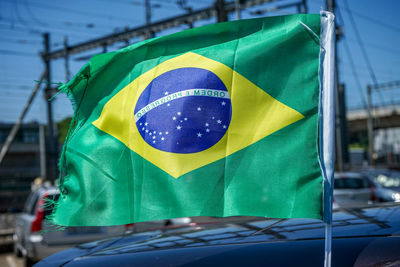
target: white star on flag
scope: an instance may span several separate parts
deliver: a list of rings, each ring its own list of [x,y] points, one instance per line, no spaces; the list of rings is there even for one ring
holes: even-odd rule
[[[197,133],[197,137],[200,137],[201,139],[202,135],[201,133]]]

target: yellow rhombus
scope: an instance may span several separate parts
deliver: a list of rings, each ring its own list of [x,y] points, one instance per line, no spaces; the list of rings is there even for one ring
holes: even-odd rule
[[[192,52],[188,52],[180,56],[167,60],[141,75],[121,90],[106,103],[99,118],[92,123],[99,129],[113,136],[139,155],[175,178],[179,177],[191,171],[226,157],[295,122],[303,118],[302,114],[280,102],[235,71],[221,63]],[[232,105],[231,122],[225,135],[213,146],[200,152],[185,154],[161,151],[147,144],[139,132],[136,125],[134,115],[135,106],[141,94],[153,79],[169,71],[181,68],[201,68],[212,72],[219,77],[226,87],[229,93]]]

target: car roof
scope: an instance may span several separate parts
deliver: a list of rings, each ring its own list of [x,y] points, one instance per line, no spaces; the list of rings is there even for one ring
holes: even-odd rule
[[[43,186],[39,188],[34,192],[38,192],[42,197],[43,194],[52,195],[59,194],[59,190],[58,187],[54,186]]]
[[[363,179],[364,177],[364,175],[360,173],[354,172],[337,172],[339,173],[335,173],[334,177],[335,179],[346,178],[354,178]]]
[[[80,266],[87,264],[99,263],[110,258],[106,256],[111,256],[114,260],[128,257],[125,262],[142,257],[152,258],[152,253],[167,253],[176,258],[174,251],[182,251],[182,249],[194,249],[198,250],[212,248],[212,250],[222,250],[228,246],[249,246],[256,244],[288,244],[294,242],[314,241],[319,240],[322,248],[325,230],[325,225],[322,221],[313,219],[292,219],[284,220],[255,217],[239,217],[226,222],[207,224],[193,224],[180,228],[167,228],[112,238],[107,240],[98,241],[81,245],[75,248],[50,256],[45,262],[49,263],[53,261],[59,264],[69,261],[67,265],[76,263]],[[394,236],[400,234],[400,206],[391,203],[380,206],[370,206],[365,208],[349,209],[340,209],[333,213],[333,240],[355,239],[363,237],[368,238],[387,236]],[[72,261],[75,257],[78,261]]]

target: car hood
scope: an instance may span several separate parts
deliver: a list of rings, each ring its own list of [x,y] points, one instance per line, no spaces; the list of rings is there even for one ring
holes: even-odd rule
[[[134,256],[147,254],[157,251],[169,252],[192,248],[214,248],[204,253],[215,253],[220,250],[229,249],[235,246],[261,244],[276,244],[311,241],[318,242],[318,249],[323,246],[325,225],[322,221],[311,219],[292,219],[284,220],[255,217],[237,217],[235,218],[225,218],[225,222],[213,223],[191,224],[185,227],[176,228],[172,227],[140,233],[128,234],[105,240],[85,244],[53,255],[42,261],[39,265],[47,266],[52,265],[57,266],[68,263],[82,263],[86,261],[86,265],[95,258],[100,263],[108,257],[125,255]],[[400,205],[387,204],[376,207],[349,209],[340,209],[334,212],[333,231],[333,239],[338,239],[361,237],[367,238],[393,236],[400,236]]]

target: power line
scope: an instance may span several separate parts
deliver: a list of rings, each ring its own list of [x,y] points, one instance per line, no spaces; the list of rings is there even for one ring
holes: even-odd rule
[[[352,10],[350,10],[347,6],[343,8],[347,11],[345,12],[351,12],[358,17],[363,19],[380,26],[398,32],[400,32],[400,27],[397,27],[393,25],[389,24],[386,23],[376,19]]]
[[[77,27],[87,29],[92,29],[97,27],[106,28],[115,28],[115,27],[109,24],[102,24],[89,22],[87,23],[79,22],[65,21],[61,21],[49,20],[47,21],[51,23],[51,25],[55,25],[67,27]],[[7,22],[10,23],[11,23],[12,18],[10,17],[3,17],[3,23]],[[43,26],[39,26],[46,29],[50,28],[54,28],[55,27]],[[27,20],[28,22],[32,22],[34,20]],[[96,32],[99,33],[103,33],[103,31],[101,32]]]
[[[53,24],[58,24],[59,26],[53,27],[55,26],[49,27],[44,27],[45,30],[44,30],[37,28],[27,27],[23,25],[26,25],[22,23],[18,23],[10,24],[10,22],[6,20],[0,21],[1,25],[0,26],[8,26],[13,30],[15,29],[23,31],[29,30],[28,31],[37,33],[41,33],[44,31],[54,31],[69,32],[72,30],[61,28],[59,27],[61,26],[68,27],[81,27],[84,25],[79,25],[79,23],[71,22],[61,22],[61,24],[57,22],[53,22]],[[83,34],[104,34],[104,30],[102,31],[96,31],[92,29],[89,31],[83,31],[83,29],[79,29],[79,31]],[[91,23],[90,23],[86,25],[83,27],[88,30],[93,27]],[[104,27],[110,27],[110,25],[104,25]],[[77,29],[73,29],[73,31],[75,34]]]
[[[42,26],[48,26],[46,25],[48,24],[44,23],[38,19],[37,18],[32,11],[29,4],[27,0],[23,0],[24,5],[28,13],[33,20],[34,21],[38,24]]]
[[[353,77],[354,76],[350,66],[349,67],[350,71],[345,71],[341,70],[340,73],[342,75],[349,76]],[[384,73],[379,75],[382,76],[389,78],[390,79],[394,78],[393,77],[393,75]],[[357,74],[360,77],[369,77],[369,74],[361,73],[358,71]]]
[[[369,77],[370,77],[369,71],[368,68],[363,65],[355,64],[355,67],[357,67],[357,69],[361,69],[365,70]],[[347,66],[351,66],[351,65],[350,61],[344,60],[343,59],[339,61],[339,64],[342,64],[346,66],[347,64]],[[392,71],[392,69],[386,68],[374,68],[378,70],[383,73],[387,72],[385,73]]]
[[[378,84],[378,82],[373,69],[367,53],[365,47],[363,43],[356,24],[352,15],[352,13],[350,9],[349,8],[347,0],[344,0],[343,2],[348,10],[348,14],[354,31],[356,35],[356,38],[361,49],[361,51],[365,60],[367,64],[368,69],[370,74],[370,76],[373,82],[373,84]],[[382,94],[379,90],[379,95],[381,102],[384,102],[384,99]]]
[[[26,44],[30,45],[35,44],[41,44],[41,42],[39,41],[30,40],[24,39],[20,39],[14,40],[6,38],[0,38],[0,42],[2,42],[15,43],[24,45]]]
[[[86,36],[91,34],[94,35],[97,33],[92,33],[88,32],[84,33],[78,33],[75,31],[72,32],[68,30],[56,29],[53,28],[52,30],[51,28],[52,34],[55,34],[63,36],[67,35],[79,37],[88,37]],[[13,28],[0,28],[0,30],[4,30],[13,31],[22,32],[30,34],[42,34],[42,32],[38,30],[33,30],[26,29],[23,27],[15,26],[14,24]],[[3,26],[7,26],[5,25],[0,25],[0,27]]]
[[[23,56],[27,56],[40,57],[40,55],[35,53],[31,53],[25,52],[16,51],[0,49],[0,54],[7,55]]]
[[[356,24],[354,19],[352,15],[352,11],[349,9],[348,5],[347,0],[345,0],[343,1],[346,6],[347,11],[348,9],[348,13],[354,32],[355,32],[357,41],[361,49],[361,51],[367,64],[370,75],[372,80],[374,84],[377,84],[378,82],[377,80],[371,64],[367,53],[366,51],[360,35]]]
[[[39,8],[51,10],[53,11],[56,10],[67,13],[78,14],[86,16],[90,16],[99,18],[99,17],[122,21],[129,21],[136,20],[133,18],[116,17],[114,16],[102,13],[98,13],[83,11],[69,8],[51,5],[45,4],[47,5],[36,3],[31,3],[31,5]],[[11,0],[3,0],[1,1],[5,1],[13,3],[15,1]]]
[[[362,102],[365,109],[367,109],[367,103],[366,99],[365,92],[362,88],[361,82],[360,82],[358,73],[357,72],[353,59],[351,55],[351,52],[348,44],[346,39],[345,37],[344,44],[348,58],[349,59],[352,72],[354,79],[356,83],[356,86],[358,90],[361,97]],[[340,19],[343,25],[344,22],[343,19],[341,15],[340,9],[338,7],[337,11],[338,19]]]
[[[37,83],[33,83],[29,85],[25,84],[21,84],[7,83],[1,83],[0,86],[0,93],[9,92],[13,92],[19,88],[19,91],[24,91],[32,89],[36,84]],[[10,88],[17,88],[15,89],[8,89]]]
[[[400,50],[384,46],[383,46],[376,44],[364,41],[364,45],[368,47],[375,48],[387,53],[391,53],[396,54],[396,55],[400,53]],[[346,37],[347,40],[352,41],[357,41],[356,39],[352,38]]]

